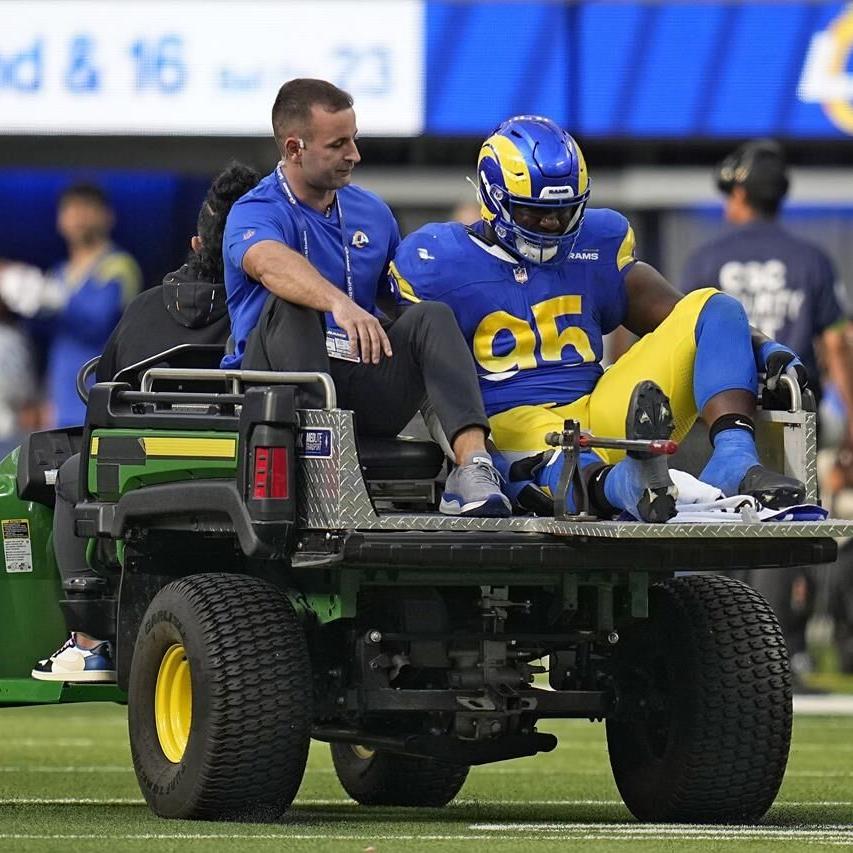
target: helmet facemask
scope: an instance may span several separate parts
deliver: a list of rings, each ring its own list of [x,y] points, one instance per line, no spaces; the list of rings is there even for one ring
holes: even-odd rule
[[[566,259],[572,250],[579,233],[589,195],[588,190],[580,196],[564,200],[544,201],[539,199],[521,198],[509,195],[495,186],[492,190],[492,198],[500,211],[493,221],[492,226],[499,240],[524,259],[535,264],[559,263]]]

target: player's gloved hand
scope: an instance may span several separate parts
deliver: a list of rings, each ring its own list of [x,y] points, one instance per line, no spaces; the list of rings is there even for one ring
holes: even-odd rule
[[[758,353],[758,370],[766,375],[765,383],[768,390],[775,391],[782,375],[795,373],[797,382],[801,390],[805,390],[808,386],[808,377],[805,367],[796,354],[789,348],[775,341],[767,341],[760,345]]]

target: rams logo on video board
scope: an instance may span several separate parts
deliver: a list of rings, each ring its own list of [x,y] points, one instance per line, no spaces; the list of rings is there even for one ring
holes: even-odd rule
[[[853,47],[853,5],[848,5],[824,30],[815,34],[811,40],[798,87],[799,100],[809,103],[820,103],[829,120],[839,129],[853,136],[853,72],[847,69]]]

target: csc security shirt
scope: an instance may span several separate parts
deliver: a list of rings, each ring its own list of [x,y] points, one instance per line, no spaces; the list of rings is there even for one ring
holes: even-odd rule
[[[223,241],[223,254],[228,308],[235,345],[235,353],[224,356],[221,367],[226,368],[240,367],[248,336],[257,323],[269,291],[242,270],[243,257],[249,248],[259,242],[270,240],[277,241],[302,254],[307,243],[307,258],[320,274],[343,291],[347,291],[343,240],[347,246],[352,271],[353,299],[359,306],[373,314],[378,293],[387,291],[386,270],[400,240],[398,226],[388,206],[374,194],[352,184],[337,191],[337,204],[333,204],[327,214],[319,212],[297,200],[295,205],[290,202],[274,171],[234,204],[227,218]],[[343,230],[339,211],[343,217]]]
[[[712,285],[740,300],[752,325],[768,336],[793,349],[807,368],[813,389],[820,387],[813,339],[831,326],[845,319],[839,296],[841,288],[830,260],[821,249],[791,233],[774,221],[759,220],[739,227],[702,247],[688,260],[681,285],[685,293]]]

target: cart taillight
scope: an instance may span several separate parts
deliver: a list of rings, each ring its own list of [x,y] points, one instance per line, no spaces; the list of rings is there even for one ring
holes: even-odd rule
[[[252,484],[252,499],[285,499],[289,498],[288,479],[288,455],[286,447],[255,446],[254,451],[254,462]]]

